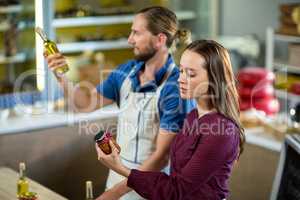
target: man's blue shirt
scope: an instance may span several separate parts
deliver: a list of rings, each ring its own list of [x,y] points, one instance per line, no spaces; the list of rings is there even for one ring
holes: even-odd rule
[[[172,57],[173,56],[169,55],[168,59],[164,66],[157,71],[155,75],[155,79],[146,84],[141,87],[138,75],[142,69],[144,71],[145,63],[141,61],[131,60],[126,63],[119,65],[117,69],[110,74],[107,79],[97,86],[97,90],[100,94],[109,99],[113,100],[119,104],[120,100],[120,93],[121,87],[124,81],[131,71],[132,69],[134,70],[130,77],[133,92],[141,92],[145,93],[150,92],[155,92],[156,90],[163,80],[166,73],[171,64],[174,62]],[[160,123],[160,128],[169,131],[173,132],[178,133],[182,126],[185,118],[186,114],[194,108],[196,104],[194,100],[181,100],[180,93],[177,81],[179,77],[179,71],[178,67],[175,67],[166,82],[162,89],[158,100],[158,104]]]

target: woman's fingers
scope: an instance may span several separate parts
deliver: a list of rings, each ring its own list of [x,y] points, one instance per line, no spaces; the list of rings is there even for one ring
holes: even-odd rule
[[[98,157],[98,159],[99,161],[103,159],[106,155],[101,149],[101,147],[100,149],[96,143],[95,145]]]
[[[119,152],[117,148],[112,140],[109,140],[109,145],[111,146],[112,152],[113,153],[117,153],[118,155],[118,151]]]

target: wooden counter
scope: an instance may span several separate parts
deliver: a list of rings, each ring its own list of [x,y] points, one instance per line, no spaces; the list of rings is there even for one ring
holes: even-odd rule
[[[17,185],[18,177],[18,173],[8,168],[0,168],[0,199],[3,200],[16,200]],[[47,188],[32,180],[28,178],[26,179],[29,181],[29,185],[30,191],[35,192],[38,194],[38,199],[41,200],[67,200],[67,199],[54,192]]]

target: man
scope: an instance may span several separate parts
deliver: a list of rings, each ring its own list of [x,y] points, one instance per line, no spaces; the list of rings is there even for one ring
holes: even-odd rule
[[[71,87],[67,79],[63,76],[57,76],[60,83],[66,92],[74,92],[73,98],[68,95],[76,110],[91,111],[112,103],[116,101],[121,111],[118,118],[117,142],[121,147],[121,153],[122,161],[128,168],[137,168],[141,170],[161,170],[168,164],[168,156],[171,142],[181,127],[187,111],[187,102],[180,99],[179,90],[177,82],[179,75],[179,70],[175,65],[172,57],[168,52],[176,36],[178,25],[177,18],[173,12],[163,7],[150,7],[142,10],[137,13],[134,18],[128,42],[133,48],[135,59],[119,66],[118,69],[112,72],[107,79],[94,90],[89,97],[80,91],[80,89]],[[99,197],[98,200],[122,199],[123,200],[138,200],[143,198],[127,187],[127,180],[110,170],[106,186],[108,190]],[[47,57],[48,64],[51,70],[52,70],[67,63],[61,54],[58,54]]]

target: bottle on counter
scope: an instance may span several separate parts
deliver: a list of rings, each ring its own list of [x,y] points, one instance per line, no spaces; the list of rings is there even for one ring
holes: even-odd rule
[[[19,179],[17,183],[17,196],[19,197],[29,192],[29,184],[27,180],[26,179],[25,172],[26,168],[25,163],[21,162],[19,165]]]
[[[94,199],[93,196],[93,190],[92,181],[86,181],[86,199],[84,200],[93,200]]]
[[[43,41],[45,50],[48,55],[53,55],[51,54],[59,53],[59,51],[57,47],[56,43],[47,38],[46,34],[45,33],[40,27],[36,27],[35,31],[36,31]],[[69,69],[68,65],[66,63],[66,65],[59,67],[55,70],[55,74],[57,75],[66,73]]]
[[[120,147],[113,138],[111,133],[107,131],[103,131],[101,130],[100,132],[96,134],[94,139],[98,146],[105,154],[109,154],[113,152],[112,151],[111,147],[109,143],[110,139],[112,141],[118,150],[118,153],[120,153],[121,149]]]

